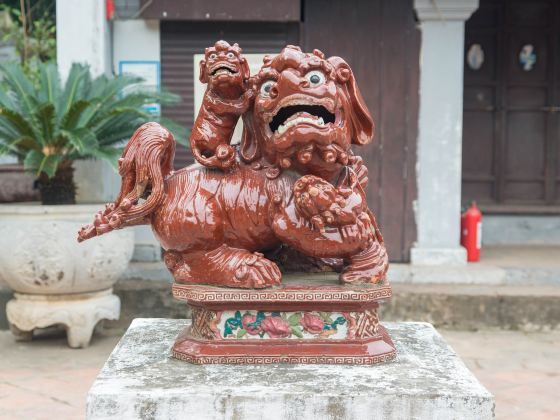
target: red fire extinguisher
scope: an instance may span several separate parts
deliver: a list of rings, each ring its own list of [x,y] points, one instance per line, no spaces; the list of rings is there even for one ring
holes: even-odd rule
[[[480,260],[481,243],[482,235],[482,216],[480,211],[477,207],[475,202],[473,202],[468,210],[461,215],[461,245],[467,249],[467,260],[470,262],[476,262]]]
[[[106,0],[106,20],[108,21],[112,21],[114,18],[115,11],[115,7],[114,0]]]

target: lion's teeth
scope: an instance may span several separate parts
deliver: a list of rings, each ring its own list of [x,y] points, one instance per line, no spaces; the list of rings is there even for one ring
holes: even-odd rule
[[[317,118],[305,117],[298,117],[290,120],[279,126],[275,133],[280,135],[284,133],[288,129],[291,127],[303,122],[314,124],[320,126],[324,126],[324,121],[322,117]]]

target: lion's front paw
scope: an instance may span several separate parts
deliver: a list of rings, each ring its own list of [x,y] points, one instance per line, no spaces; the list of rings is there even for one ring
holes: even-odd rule
[[[254,288],[263,288],[282,284],[281,283],[281,273],[277,265],[273,262],[267,259],[261,253],[255,252],[242,258],[234,274],[235,276],[235,282],[238,283],[239,287]]]
[[[299,213],[313,224],[313,226],[323,232],[326,226],[340,226],[354,223],[357,217],[352,210],[347,208],[346,202],[347,194],[337,189],[331,184],[323,179],[312,175],[306,175],[301,178],[295,183],[294,190],[294,196],[296,208]]]

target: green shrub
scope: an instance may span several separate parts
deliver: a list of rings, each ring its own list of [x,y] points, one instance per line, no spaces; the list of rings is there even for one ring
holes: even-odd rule
[[[32,83],[21,64],[10,63],[0,66],[0,73],[3,78],[0,82],[0,154],[11,154],[23,161],[25,168],[38,176],[43,203],[72,203],[75,199],[72,175],[72,162],[77,159],[94,158],[106,159],[114,166],[122,151],[123,141],[129,138],[138,127],[145,122],[159,120],[176,135],[177,142],[186,143],[186,131],[170,121],[162,121],[143,110],[143,105],[157,102],[166,105],[179,102],[179,97],[170,93],[141,90],[138,86],[142,79],[126,76],[111,78],[103,76],[92,79],[88,66],[74,63],[64,84],[54,63],[38,63],[38,83]],[[56,194],[61,183],[59,196]]]

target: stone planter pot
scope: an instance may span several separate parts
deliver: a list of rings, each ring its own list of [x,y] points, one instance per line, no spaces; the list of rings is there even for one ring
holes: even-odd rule
[[[15,291],[14,299],[7,304],[7,314],[11,329],[18,339],[30,339],[35,328],[41,328],[56,324],[63,324],[68,332],[68,342],[71,347],[84,347],[88,345],[95,326],[100,319],[118,319],[120,311],[120,301],[112,292],[112,286],[126,269],[134,249],[134,230],[123,230],[79,244],[76,240],[78,230],[82,225],[91,221],[94,214],[100,209],[100,205],[73,205],[45,206],[34,204],[0,205],[0,279]]]

